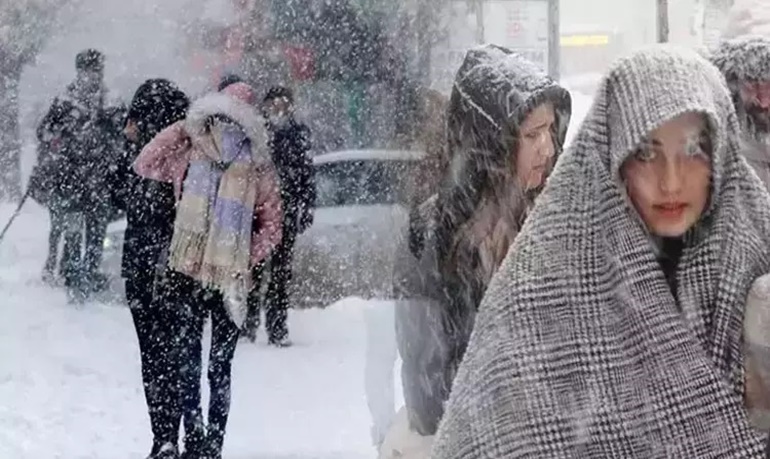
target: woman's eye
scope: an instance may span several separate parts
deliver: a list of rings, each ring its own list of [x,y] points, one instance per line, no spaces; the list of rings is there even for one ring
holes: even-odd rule
[[[686,148],[686,152],[685,152],[688,157],[694,157],[705,154],[704,153],[704,151],[702,147],[701,143],[689,143]]]
[[[655,159],[656,155],[654,149],[647,147],[640,147],[633,155],[636,160],[643,162],[649,162]]]

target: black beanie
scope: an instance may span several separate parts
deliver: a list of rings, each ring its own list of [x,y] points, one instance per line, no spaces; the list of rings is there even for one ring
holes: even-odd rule
[[[188,98],[176,85],[165,79],[151,79],[146,81],[136,90],[129,108],[127,118],[137,123],[143,142],[148,141],[165,127],[185,118],[190,102]]]
[[[105,58],[102,52],[95,49],[86,49],[77,54],[75,62],[77,70],[94,71],[103,71]]]

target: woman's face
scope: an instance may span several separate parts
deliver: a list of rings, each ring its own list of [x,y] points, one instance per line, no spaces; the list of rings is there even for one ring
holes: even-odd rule
[[[527,190],[538,188],[543,184],[553,165],[555,153],[553,135],[554,125],[556,121],[554,109],[552,103],[544,103],[533,110],[520,125],[520,133],[516,155],[516,171],[518,182]]]
[[[138,127],[135,121],[129,118],[126,123],[123,132],[125,137],[132,141],[136,142],[138,139]]]
[[[688,113],[670,120],[651,133],[649,139],[622,165],[621,172],[631,201],[651,233],[661,237],[680,237],[698,222],[707,205],[710,192],[711,164],[711,142],[704,117],[694,113]]]

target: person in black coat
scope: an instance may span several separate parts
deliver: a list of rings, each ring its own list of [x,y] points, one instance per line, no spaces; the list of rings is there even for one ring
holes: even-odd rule
[[[172,83],[164,79],[149,79],[137,89],[128,111],[124,132],[129,144],[125,155],[120,162],[113,186],[115,205],[125,210],[127,222],[122,257],[122,276],[125,280],[126,299],[131,311],[139,342],[143,382],[153,435],[153,442],[150,458],[176,458],[181,408],[179,404],[178,379],[178,363],[174,359],[174,340],[178,338],[183,322],[177,303],[155,300],[158,275],[162,272],[173,232],[175,213],[175,200],[172,185],[142,178],[133,171],[132,165],[142,148],[164,128],[184,118],[190,103],[188,97]],[[200,438],[194,439],[194,432],[187,432],[186,443],[190,449],[193,442],[203,442],[202,433],[197,433]]]
[[[271,153],[280,178],[284,212],[283,237],[270,259],[271,273],[265,301],[266,305],[266,326],[269,344],[281,347],[289,345],[287,322],[287,310],[289,305],[288,286],[292,276],[292,258],[296,237],[311,226],[313,219],[313,211],[316,195],[312,163],[309,153],[311,146],[309,128],[295,119],[293,107],[294,101],[292,91],[284,87],[274,87],[267,92],[261,107],[271,136],[270,141]],[[249,315],[244,326],[244,334],[253,341],[256,337],[260,316],[259,284],[255,282],[257,286],[249,299]]]
[[[106,153],[104,138],[105,115],[104,106],[104,55],[96,49],[86,49],[76,56],[76,78],[63,94],[54,100],[51,107],[37,128],[39,151],[38,162],[30,180],[30,195],[37,201],[49,208],[51,217],[51,228],[49,236],[49,252],[44,268],[44,281],[53,281],[56,277],[59,241],[64,236],[65,242],[59,269],[71,299],[82,300],[88,292],[95,289],[98,282],[97,270],[101,255],[100,250],[106,225],[102,225],[105,193],[101,163]],[[84,231],[86,236],[86,249],[82,257],[82,238]]]

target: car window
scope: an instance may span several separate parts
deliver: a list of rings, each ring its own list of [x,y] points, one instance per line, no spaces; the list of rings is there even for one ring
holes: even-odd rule
[[[323,164],[316,167],[317,207],[328,207],[354,205],[364,205],[393,204],[397,202],[405,182],[406,172],[408,168],[408,161],[366,160],[368,161],[345,161]]]

